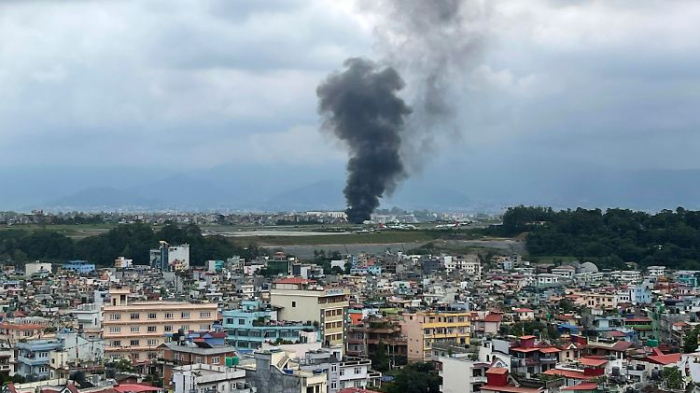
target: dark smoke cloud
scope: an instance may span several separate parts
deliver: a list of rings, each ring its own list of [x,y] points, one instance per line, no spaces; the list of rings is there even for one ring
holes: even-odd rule
[[[402,147],[402,155],[413,171],[419,170],[431,151],[436,138],[454,139],[461,135],[457,105],[465,101],[462,93],[465,77],[480,56],[487,31],[488,10],[486,1],[480,0],[365,0],[361,2],[363,9],[377,18],[376,34],[377,40],[376,49],[383,61],[398,70],[408,84],[408,100],[415,111],[407,124],[407,136]]]
[[[350,159],[348,165],[349,178],[344,192],[349,206],[347,212],[349,221],[358,223],[370,218],[383,196],[391,192],[408,173],[419,170],[432,149],[434,135],[450,130],[449,137],[459,135],[459,131],[455,102],[459,102],[459,93],[468,64],[481,47],[485,0],[360,0],[363,8],[377,17],[377,51],[381,54],[382,62],[391,66],[381,69],[368,60],[351,59],[346,62],[347,69],[341,73],[334,74],[318,89],[321,113],[324,117],[324,126],[349,145]],[[408,94],[413,111],[396,94],[405,86],[399,72],[408,80]]]
[[[412,111],[397,94],[404,86],[404,81],[392,67],[381,67],[369,60],[358,58],[350,58],[345,63],[346,70],[331,75],[316,89],[319,100],[319,111],[323,118],[323,128],[332,132],[349,146],[350,158],[347,166],[348,178],[344,193],[349,206],[346,212],[350,222],[360,223],[371,218],[371,213],[379,206],[380,200],[385,194],[393,191],[396,186],[406,175],[400,152],[405,125],[405,119]]]

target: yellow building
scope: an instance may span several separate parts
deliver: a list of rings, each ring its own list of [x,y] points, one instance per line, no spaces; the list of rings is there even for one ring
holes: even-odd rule
[[[418,312],[416,313],[407,313],[403,314],[402,331],[407,338],[408,356],[408,361],[427,361],[431,359],[432,347],[433,343],[438,342],[450,342],[460,345],[469,344],[470,334],[470,328],[469,313],[465,312]]]
[[[309,321],[317,323],[321,332],[322,342],[324,346],[344,345],[344,324],[346,311],[349,304],[349,290],[342,288],[324,288],[317,285],[315,281],[294,277],[277,280],[270,291],[270,305],[281,308],[278,312],[278,319],[292,321]]]
[[[135,363],[156,359],[158,355],[157,347],[166,342],[169,336],[181,329],[185,331],[207,331],[211,329],[218,316],[216,303],[198,303],[163,301],[151,301],[129,302],[128,297],[131,292],[127,289],[110,289],[110,303],[104,306],[104,328],[105,356],[108,361],[120,358],[128,358]]]

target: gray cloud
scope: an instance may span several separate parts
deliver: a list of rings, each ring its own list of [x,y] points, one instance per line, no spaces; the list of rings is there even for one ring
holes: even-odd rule
[[[205,167],[246,162],[282,165],[300,162],[310,171],[334,165],[342,178],[342,149],[313,131],[319,125],[314,87],[348,56],[386,53],[381,46],[372,48],[374,20],[342,2],[303,0],[266,2],[196,1],[0,2],[0,153],[0,164],[8,167],[30,159],[39,165],[135,165],[182,168]],[[447,69],[444,80],[456,93],[451,102],[462,140],[437,138],[432,154],[451,157],[449,165],[439,163],[426,170],[450,170],[457,178],[470,169],[488,168],[493,161],[515,169],[524,161],[557,165],[561,171],[577,170],[588,165],[609,168],[700,168],[695,152],[700,146],[698,106],[700,102],[700,43],[694,38],[700,35],[700,3],[693,1],[601,1],[505,0],[488,3],[488,49],[458,75]],[[412,76],[403,74],[410,89]],[[425,46],[436,42],[426,36]]]

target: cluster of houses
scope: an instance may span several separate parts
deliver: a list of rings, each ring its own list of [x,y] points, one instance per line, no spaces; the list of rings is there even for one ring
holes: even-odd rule
[[[699,271],[674,271],[660,266],[620,271],[599,270],[595,263],[531,264],[518,255],[468,254],[409,255],[399,252],[375,254],[342,255],[324,267],[280,253],[250,261],[235,256],[198,267],[189,265],[189,247],[163,245],[153,252],[148,266],[120,257],[113,267],[103,268],[85,261],[69,261],[61,265],[37,261],[21,267],[4,265],[0,278],[0,375],[6,392],[254,392],[347,393],[380,391],[390,385],[400,369],[413,362],[431,362],[442,378],[441,392],[530,393],[577,391],[630,391],[648,388],[672,391],[698,389],[692,381],[700,381],[700,354],[697,350],[697,329],[700,323]],[[176,265],[167,258],[177,254]]]

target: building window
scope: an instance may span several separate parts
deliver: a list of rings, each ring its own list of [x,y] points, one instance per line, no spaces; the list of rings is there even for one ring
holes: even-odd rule
[[[130,329],[132,333],[138,333],[140,331],[140,327],[138,326],[132,326]]]
[[[211,364],[215,364],[216,365],[220,363],[220,358],[218,357],[213,357],[211,360]]]
[[[200,312],[200,318],[207,318],[211,317],[211,313],[208,311],[204,312]]]
[[[296,307],[296,301],[292,301],[292,307]]]
[[[354,373],[356,374],[360,374],[361,372],[361,368],[357,367],[354,368]]]
[[[132,346],[138,347],[140,344],[140,340],[131,340],[130,343],[131,347]]]
[[[121,314],[110,314],[110,320],[120,320],[121,318]]]
[[[140,314],[138,313],[131,313],[130,318],[132,320],[136,320],[140,319]]]
[[[112,340],[112,345],[110,346],[115,347],[121,347],[121,341],[119,340],[114,340],[113,342]]]
[[[239,320],[238,324],[241,325],[245,325],[245,319],[239,319]]]
[[[148,326],[147,331],[149,333],[155,333],[157,331],[157,327],[155,326]]]
[[[174,318],[174,314],[171,312],[166,312],[165,315],[165,319],[172,319]]]
[[[186,333],[189,332],[189,325],[182,325],[181,329]]]
[[[232,318],[226,318],[226,322],[225,323],[229,325],[235,324],[234,323],[234,319]]]
[[[153,347],[157,345],[157,340],[155,339],[148,339],[147,344],[149,347]]]
[[[148,319],[157,319],[157,313],[149,313],[148,315]]]
[[[172,332],[173,327],[170,325],[165,325],[164,327],[164,331],[167,332]]]
[[[155,352],[149,352],[148,354],[148,358],[152,360],[152,359],[156,359],[158,354]]]
[[[189,319],[190,317],[190,312],[182,312],[181,314],[181,318],[184,319]]]
[[[333,373],[337,372],[337,365],[333,364],[331,366],[331,370]]]
[[[110,327],[110,333],[120,333],[121,331],[121,327],[115,326],[117,327],[112,326],[114,327]]]

